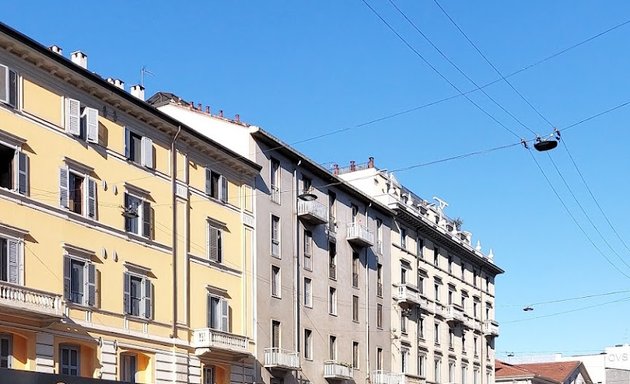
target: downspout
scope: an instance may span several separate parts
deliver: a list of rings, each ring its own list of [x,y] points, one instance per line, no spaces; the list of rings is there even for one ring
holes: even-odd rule
[[[370,308],[369,304],[370,300],[369,270],[370,266],[369,259],[369,247],[366,247],[365,256],[365,275],[366,297],[366,309],[365,313],[366,323],[366,366],[367,372],[366,383],[370,383],[370,341],[370,331],[369,312]],[[365,213],[366,219],[366,226],[370,227],[369,226],[369,213],[368,209],[371,207],[372,203],[370,202],[366,207]]]
[[[172,266],[173,292],[173,312],[172,331],[171,338],[177,338],[177,317],[178,311],[177,288],[177,264],[176,266],[177,258],[177,210],[176,206],[177,202],[177,182],[176,178],[177,162],[176,142],[181,132],[181,125],[180,125],[171,143],[171,177],[172,199]]]
[[[300,226],[298,218],[298,197],[299,190],[297,174],[297,167],[301,165],[301,160],[299,160],[294,168],[293,176],[294,184],[293,192],[292,196],[293,198],[295,211],[293,216],[295,221],[295,229],[296,227],[295,236],[295,254],[294,259],[295,269],[294,292],[296,292],[295,309],[295,350],[299,355],[300,349],[300,327],[301,323],[300,298],[300,285],[301,287],[300,274]]]
[[[482,362],[479,373],[480,377],[480,384],[484,384],[484,380],[485,374],[487,370],[486,363],[487,365],[486,356],[484,352],[484,348],[487,342],[486,335],[484,331],[485,323],[486,319],[484,319],[485,308],[484,293],[483,281],[482,279],[480,290],[481,291],[480,295],[481,303],[480,303],[482,334],[480,349],[481,357],[481,362]],[[480,279],[484,274],[483,265],[480,269]]]

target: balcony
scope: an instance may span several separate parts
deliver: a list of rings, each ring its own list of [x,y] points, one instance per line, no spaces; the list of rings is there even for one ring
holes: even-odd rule
[[[499,336],[499,323],[495,320],[485,320],[484,324],[483,325],[483,331],[486,336],[496,337]]]
[[[418,376],[402,373],[398,373],[382,371],[373,371],[371,375],[371,382],[374,384],[420,384],[424,382],[422,378]]]
[[[284,370],[296,370],[300,369],[300,361],[298,352],[290,351],[278,348],[266,348],[264,354],[264,364],[265,368]]]
[[[50,320],[64,317],[65,306],[61,296],[27,287],[4,282],[0,282],[0,309],[3,313],[35,318],[39,320]]]
[[[328,221],[328,217],[327,208],[324,204],[320,203],[315,200],[307,201],[302,200],[298,200],[298,217],[308,223],[317,224],[317,225],[326,223]]]
[[[416,304],[420,305],[421,309],[428,310],[429,304],[428,302],[420,293],[406,285],[399,285],[398,288],[396,299],[399,304]]]
[[[324,364],[324,378],[332,380],[353,380],[353,369],[350,365],[342,363],[335,361],[325,361]]]
[[[360,224],[356,222],[348,224],[347,229],[347,241],[353,244],[361,246],[372,246],[374,243],[374,234],[367,227]]]
[[[465,318],[464,311],[462,307],[458,305],[454,304],[452,304],[447,307],[446,314],[446,320],[450,322],[459,323],[464,323],[466,319]]]
[[[247,337],[217,330],[209,328],[203,328],[193,330],[193,347],[197,349],[196,354],[200,354],[217,351],[218,352],[223,352],[231,355],[235,354],[239,355],[244,354],[248,354],[248,341]]]

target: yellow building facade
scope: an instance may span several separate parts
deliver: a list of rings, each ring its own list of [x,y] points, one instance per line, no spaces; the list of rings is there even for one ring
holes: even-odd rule
[[[0,23],[0,369],[0,373],[25,371],[99,379],[146,383],[227,383],[252,381],[254,304],[251,300],[255,233],[253,199],[254,179],[261,168],[154,109],[142,100],[142,87],[133,87],[134,96],[126,92],[120,80],[102,79],[87,69],[87,56],[77,51],[65,59],[57,47],[47,48]]]

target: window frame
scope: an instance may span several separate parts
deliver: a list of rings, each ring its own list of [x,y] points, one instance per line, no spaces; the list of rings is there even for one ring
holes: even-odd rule
[[[28,155],[23,150],[24,140],[7,133],[0,131],[0,146],[4,147],[9,151],[13,151],[14,153],[9,165],[11,188],[0,187],[23,195],[28,196],[30,187],[30,164]]]
[[[0,336],[0,344],[3,340],[7,342],[7,355],[5,356],[2,355],[1,344],[0,347],[0,368],[8,368],[8,369],[12,368],[13,362],[13,338],[11,334],[5,334],[3,332]],[[3,367],[3,361],[6,361],[6,367]]]
[[[307,360],[313,360],[313,351],[312,334],[312,330],[310,329],[305,328],[304,331],[304,358]]]
[[[20,73],[16,70],[9,66],[4,64],[0,64],[0,68],[3,68],[5,71],[4,80],[4,84],[6,96],[4,99],[0,99],[0,103],[9,107],[13,109],[19,109],[19,103],[21,90],[20,88],[21,78]]]
[[[338,310],[338,305],[337,290],[335,287],[329,286],[329,292],[328,303],[329,315],[336,316],[337,316],[338,313],[337,308]]]
[[[281,268],[275,265],[271,265],[271,296],[275,298],[282,298],[282,287]]]
[[[312,258],[313,254],[313,240],[312,233],[309,229],[305,229],[303,234],[304,242],[303,246],[304,262],[304,269],[309,271],[313,271],[313,262]]]
[[[81,349],[80,345],[68,344],[59,344],[59,373],[65,375],[74,376],[76,377],[81,376]],[[76,352],[76,366],[71,366],[71,352]],[[69,361],[65,365],[63,360],[64,358],[64,350],[68,350],[68,357]],[[76,374],[71,372],[76,369]],[[64,370],[68,370],[65,373]]]
[[[97,282],[97,273],[95,264],[88,258],[67,252],[63,255],[63,277],[64,281],[63,296],[65,300],[73,305],[77,305],[89,307],[97,307],[97,294],[96,290]],[[72,290],[73,280],[72,267],[75,263],[79,263],[83,264],[82,269],[81,299],[80,302],[74,299]]]
[[[208,291],[207,296],[206,322],[209,329],[230,333],[230,323],[229,302],[227,298]],[[220,324],[214,324],[215,319]],[[217,303],[215,309],[214,305],[215,301]],[[216,314],[216,317],[211,315]]]
[[[62,209],[77,215],[93,220],[98,220],[98,186],[95,178],[91,176],[92,171],[88,166],[83,167],[79,164],[70,164],[70,160],[66,160],[69,161],[59,169],[59,204]],[[77,212],[70,204],[72,195],[71,188],[71,179],[82,178],[82,183],[80,201],[80,212]],[[76,199],[72,199],[73,205],[77,204]]]
[[[312,279],[308,277],[304,277],[304,306],[308,308],[313,308],[313,286]]]
[[[281,247],[281,221],[280,217],[275,215],[271,215],[271,220],[270,243],[270,255],[278,259],[282,259],[281,254],[282,254]]]
[[[153,157],[154,155],[153,140],[147,136],[141,134],[136,131],[129,128],[130,127],[125,127],[124,140],[124,155],[127,160],[136,164],[153,170],[155,166]],[[140,147],[140,153],[136,154],[135,148],[132,144],[132,139],[140,139],[139,149]]]
[[[281,162],[271,156],[270,161],[270,187],[271,199],[274,203],[281,204],[281,193],[280,189],[281,181]]]
[[[130,316],[134,318],[139,318],[147,320],[153,320],[153,304],[155,299],[153,283],[147,275],[128,270],[123,273],[123,312],[125,316]],[[132,278],[140,281],[141,292],[139,310],[137,315],[133,313],[131,290]]]
[[[138,354],[131,352],[125,352],[120,354],[120,381],[127,383],[136,383],[136,378],[138,371]],[[134,364],[129,365],[131,359]]]
[[[0,260],[1,263],[7,267],[0,276],[0,281],[17,285],[23,285],[24,281],[24,242],[23,238],[14,237],[9,235],[3,231],[0,225],[0,240],[4,240],[5,249],[0,251],[0,256],[6,259],[6,263],[4,260]],[[6,278],[2,275],[6,274]]]
[[[208,219],[207,218],[206,223],[206,231],[207,241],[206,248],[207,256],[208,260],[218,263],[223,263],[223,256],[224,252],[223,248],[223,230],[217,225]]]
[[[205,194],[209,197],[217,200],[223,203],[227,203],[229,199],[229,192],[228,179],[222,174],[206,166],[206,172]]]
[[[154,213],[147,195],[140,194],[128,189],[124,192],[123,199],[124,199],[123,208],[127,210],[135,209],[135,212],[139,217],[132,218],[124,217],[124,227],[126,233],[152,240],[154,235],[154,227],[153,223],[154,219]],[[132,230],[132,224],[133,220],[137,220],[137,232]],[[131,199],[137,200],[138,204],[134,207],[132,207]]]

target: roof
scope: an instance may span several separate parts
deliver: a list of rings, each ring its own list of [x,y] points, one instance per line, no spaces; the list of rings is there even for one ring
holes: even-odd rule
[[[18,42],[62,66],[78,75],[90,80],[111,93],[123,98],[128,102],[150,114],[175,128],[180,127],[185,132],[200,141],[206,143],[253,170],[260,171],[261,166],[254,162],[241,156],[228,148],[187,126],[151,105],[145,101],[138,98],[110,83],[97,74],[86,69],[74,63],[69,59],[52,51],[42,44],[22,33],[1,22],[0,23],[0,33],[14,39]]]
[[[497,379],[509,379],[517,377],[536,377],[559,383],[563,383],[583,364],[579,361],[553,362],[518,364],[510,364],[497,360],[495,366],[495,375]]]

